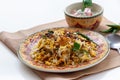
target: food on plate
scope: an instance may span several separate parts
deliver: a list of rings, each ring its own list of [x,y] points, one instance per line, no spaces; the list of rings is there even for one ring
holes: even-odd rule
[[[86,61],[88,61],[92,59],[98,54],[97,52],[97,48],[98,48],[97,44],[96,44],[86,36],[82,34],[79,32],[71,32],[68,30],[61,29],[59,30],[55,30],[57,31],[52,30],[48,30],[48,31],[41,35],[41,37],[37,43],[37,44],[33,46],[31,51],[30,54],[34,61],[37,61],[35,62],[40,63],[51,66],[59,66],[74,65],[85,62]]]
[[[41,70],[47,69],[50,70],[65,70],[69,69],[78,68],[84,67],[92,64],[96,62],[106,55],[106,54],[108,50],[108,45],[107,43],[102,36],[95,32],[89,31],[91,30],[87,30],[76,28],[52,28],[54,29],[49,29],[38,32],[35,33],[26,38],[21,44],[19,50],[19,55],[21,58],[25,63],[25,64],[33,66],[38,68]]]

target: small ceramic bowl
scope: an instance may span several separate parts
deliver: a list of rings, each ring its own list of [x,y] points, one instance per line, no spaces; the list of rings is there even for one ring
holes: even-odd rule
[[[82,5],[83,7],[82,2],[76,2],[78,3],[74,3],[66,7],[65,12],[64,10],[66,20],[69,26],[71,27],[75,27],[87,29],[93,30],[97,28],[99,25],[102,19],[103,9],[101,6],[95,3],[93,3],[91,7],[89,7],[94,14],[91,16],[81,16],[77,17],[79,16],[75,16],[71,13],[73,10],[77,10],[82,9]]]

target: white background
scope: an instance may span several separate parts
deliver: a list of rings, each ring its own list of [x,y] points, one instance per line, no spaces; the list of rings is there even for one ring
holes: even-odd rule
[[[64,19],[64,10],[66,6],[74,2],[82,1],[80,0],[0,0],[0,32],[2,31],[15,32],[22,29],[27,29],[37,25],[42,24],[59,20]],[[1,42],[0,43],[0,80],[39,80],[39,77],[35,74],[28,68],[22,64],[12,52]],[[104,9],[104,16],[110,20],[116,23],[120,23],[120,0],[93,0],[93,2],[100,4]],[[107,71],[106,71],[96,74],[84,77],[82,80],[120,80],[120,67]]]

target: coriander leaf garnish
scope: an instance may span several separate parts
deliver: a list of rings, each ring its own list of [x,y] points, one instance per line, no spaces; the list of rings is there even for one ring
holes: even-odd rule
[[[76,42],[74,42],[73,49],[73,51],[76,51],[80,49],[80,44]]]
[[[92,6],[92,0],[83,0],[83,7],[82,11],[84,11],[84,9],[90,6]]]

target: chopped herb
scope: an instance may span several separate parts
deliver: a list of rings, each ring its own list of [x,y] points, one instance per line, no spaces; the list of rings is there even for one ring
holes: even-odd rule
[[[53,34],[54,32],[50,30],[48,30],[48,33]]]
[[[73,51],[76,51],[80,49],[80,44],[76,42],[74,42],[73,49]]]
[[[84,11],[84,9],[90,6],[92,6],[92,0],[83,0],[83,7],[82,11]]]

